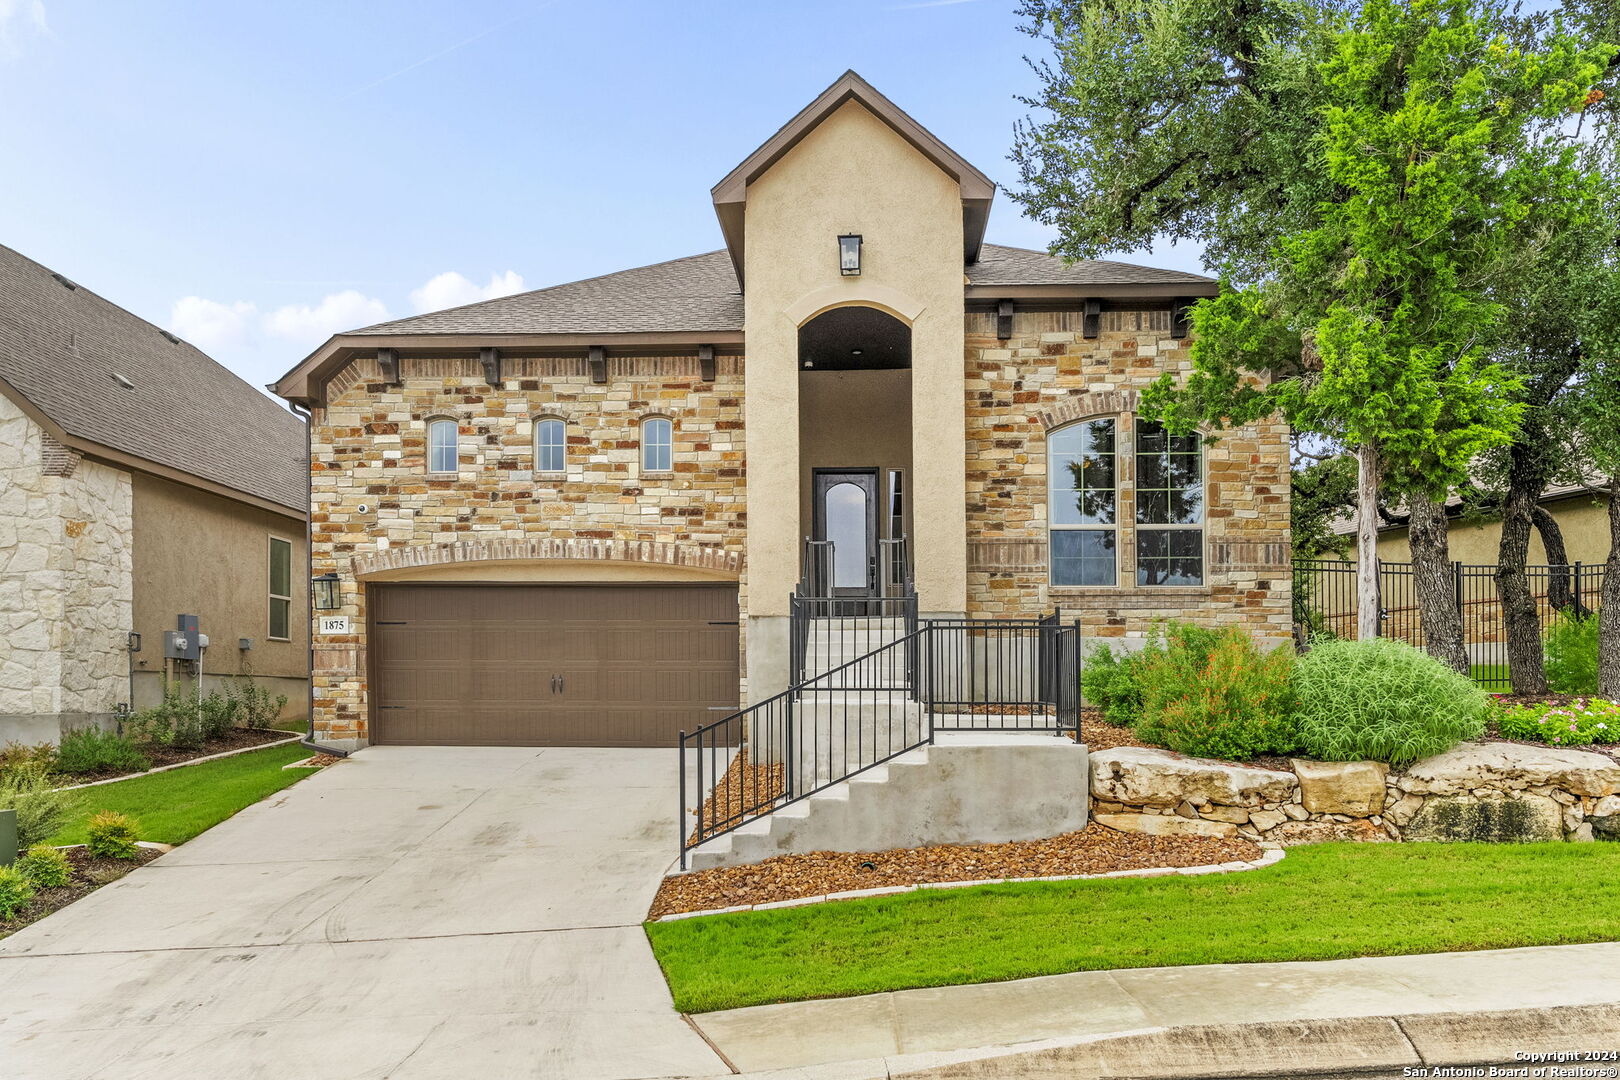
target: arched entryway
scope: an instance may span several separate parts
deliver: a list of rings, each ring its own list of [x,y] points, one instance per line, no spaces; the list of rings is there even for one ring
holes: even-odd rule
[[[895,594],[904,589],[908,574],[904,540],[909,526],[909,485],[912,461],[912,332],[906,322],[873,306],[842,306],[822,312],[799,326],[798,341],[801,490],[801,521],[807,531],[801,590],[810,595],[851,597]]]

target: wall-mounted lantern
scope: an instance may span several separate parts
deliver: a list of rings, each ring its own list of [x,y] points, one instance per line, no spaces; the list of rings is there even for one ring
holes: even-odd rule
[[[861,256],[862,236],[858,234],[847,234],[838,236],[839,264],[842,276],[857,276],[861,274]]]
[[[312,579],[313,593],[313,604],[316,610],[335,610],[341,607],[339,578],[335,572],[328,572]]]

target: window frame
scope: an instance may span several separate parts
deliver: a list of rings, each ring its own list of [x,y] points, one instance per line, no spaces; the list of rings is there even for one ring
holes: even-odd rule
[[[292,638],[293,564],[294,545],[292,540],[269,534],[267,550],[267,608],[266,639],[273,641],[290,642]],[[287,592],[282,594],[275,592],[275,564],[277,543],[285,546],[287,563]],[[279,636],[274,633],[275,615],[278,603],[285,605],[285,636]]]
[[[533,457],[533,464],[536,475],[551,478],[558,478],[566,476],[568,464],[567,446],[568,428],[567,422],[564,418],[551,414],[544,414],[534,418],[531,436],[531,450]],[[556,449],[561,459],[561,467],[554,469],[543,468],[541,462],[542,449],[541,434],[543,426],[554,423],[559,426],[561,437]]]
[[[663,475],[673,472],[674,458],[674,422],[672,418],[664,415],[650,415],[643,418],[638,424],[638,460],[641,474]],[[656,450],[659,444],[648,440],[649,427],[656,424],[666,425],[669,439],[662,445],[667,457],[667,463],[661,466],[648,464],[648,449]]]
[[[424,438],[424,460],[425,472],[430,476],[443,478],[456,476],[459,472],[459,421],[453,417],[441,415],[428,417],[425,421]],[[433,434],[436,427],[442,424],[450,424],[454,435],[450,445],[453,453],[453,466],[450,470],[434,469],[434,449]]]
[[[1208,497],[1206,445],[1203,432],[1195,430],[1190,435],[1197,440],[1197,488],[1200,497],[1198,519],[1195,523],[1145,523],[1139,520],[1141,509],[1141,492],[1137,442],[1144,424],[1154,423],[1138,417],[1133,418],[1131,441],[1132,537],[1133,587],[1146,590],[1181,589],[1200,589],[1208,587]],[[1199,579],[1196,583],[1179,582],[1145,583],[1141,580],[1142,562],[1140,539],[1145,533],[1171,533],[1176,532],[1195,532],[1199,534],[1198,551]],[[1173,491],[1172,487],[1154,490]],[[1167,443],[1166,455],[1172,455]],[[1178,556],[1166,555],[1167,560]]]
[[[1119,444],[1123,431],[1123,414],[1100,414],[1075,420],[1047,431],[1045,444],[1047,465],[1047,583],[1050,588],[1101,590],[1120,588],[1121,574],[1120,565],[1125,528],[1121,517],[1123,488],[1120,464]],[[1079,523],[1057,524],[1053,511],[1057,502],[1056,471],[1051,465],[1056,455],[1053,450],[1053,440],[1068,430],[1082,428],[1101,421],[1112,421],[1114,426],[1113,473],[1113,522],[1109,524]],[[1095,532],[1112,533],[1114,540],[1113,577],[1111,582],[1095,584],[1065,584],[1056,581],[1056,545],[1053,534],[1059,532]],[[1067,493],[1071,494],[1080,489],[1068,488]]]

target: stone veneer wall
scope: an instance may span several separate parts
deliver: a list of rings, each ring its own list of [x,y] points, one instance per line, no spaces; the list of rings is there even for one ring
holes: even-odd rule
[[[61,728],[105,720],[128,695],[126,635],[132,627],[131,478],[126,472],[86,459],[55,441],[7,398],[0,396],[0,741],[52,739]]]
[[[1048,585],[1046,435],[1049,429],[1097,415],[1121,415],[1120,446],[1129,446],[1138,392],[1165,371],[1187,370],[1189,341],[1172,338],[1169,310],[1103,311],[1098,338],[1083,337],[1081,312],[1016,312],[1011,339],[998,341],[993,313],[968,313],[966,338],[967,512],[969,535],[969,613],[978,616],[1031,616],[1057,609],[1082,621],[1086,635],[1106,637],[1142,636],[1155,618],[1168,617],[1242,627],[1271,642],[1290,638],[1289,473],[1288,428],[1281,420],[1228,431],[1206,449],[1206,585],[1198,587],[1137,588],[1130,526],[1135,511],[1130,456],[1121,453],[1119,512],[1122,521],[1118,588],[1059,588]]]
[[[313,416],[312,573],[337,572],[343,580],[343,608],[354,634],[315,639],[314,712],[317,739],[366,739],[365,599],[353,576],[384,564],[403,566],[477,558],[614,558],[740,573],[746,520],[741,357],[718,356],[715,382],[702,382],[697,357],[609,358],[607,384],[593,384],[585,358],[506,358],[500,388],[487,385],[475,359],[401,359],[403,386],[386,386],[374,360],[358,359],[331,382],[327,406]],[[442,416],[459,420],[460,468],[454,479],[430,477],[425,471],[425,421]],[[566,479],[533,472],[532,420],[541,416],[557,416],[568,422]],[[638,424],[652,414],[673,420],[673,471],[667,474],[640,476]],[[407,555],[408,548],[437,549]]]

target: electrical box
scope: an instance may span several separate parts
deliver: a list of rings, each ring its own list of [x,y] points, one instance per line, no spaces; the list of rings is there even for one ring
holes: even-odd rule
[[[178,629],[164,632],[164,659],[196,661],[201,660],[201,651],[207,644],[207,637],[200,633],[198,616],[193,615],[180,615],[178,619]]]

